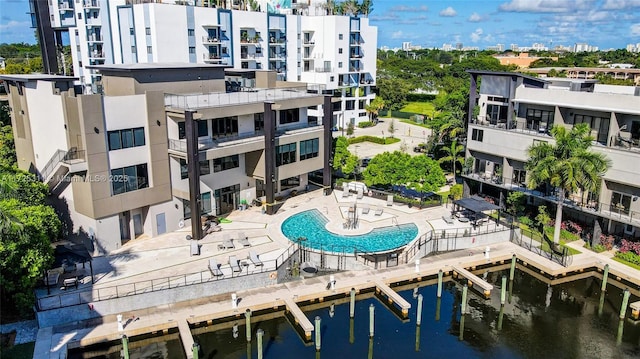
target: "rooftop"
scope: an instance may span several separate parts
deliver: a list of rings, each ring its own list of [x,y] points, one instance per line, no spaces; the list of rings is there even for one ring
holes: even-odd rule
[[[215,64],[199,64],[193,63],[171,62],[165,63],[145,63],[123,64],[93,65],[87,67],[88,69],[105,70],[115,72],[126,72],[152,70],[166,70],[189,69],[222,69],[229,68],[231,66]]]
[[[13,81],[22,82],[39,81],[37,80],[44,81],[74,81],[78,79],[77,77],[60,75],[40,74],[35,73],[33,74],[12,74],[0,75],[0,80]]]

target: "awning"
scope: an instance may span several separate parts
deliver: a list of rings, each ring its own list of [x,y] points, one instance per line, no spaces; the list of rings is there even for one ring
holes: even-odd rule
[[[452,202],[456,205],[462,207],[471,211],[475,213],[479,213],[487,211],[498,210],[501,208],[494,204],[488,202],[481,197],[477,196],[473,196],[471,197],[465,198]]]

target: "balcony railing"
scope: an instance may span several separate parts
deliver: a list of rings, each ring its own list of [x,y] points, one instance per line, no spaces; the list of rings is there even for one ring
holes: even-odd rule
[[[640,224],[640,212],[631,210],[627,207],[591,200],[572,197],[564,199],[563,206],[587,213],[595,214],[621,222],[628,223],[636,225]],[[532,196],[556,203],[558,202],[558,197],[553,193],[546,193],[536,190],[529,189],[524,182],[512,179],[484,173],[472,172],[462,175],[468,178],[511,190],[520,191]]]
[[[215,37],[203,36],[202,39],[203,43],[214,44],[220,43],[221,42],[219,38]]]
[[[100,1],[98,0],[84,0],[83,3],[83,7],[86,8],[99,8],[100,6]]]
[[[315,97],[325,89],[325,85],[307,84],[306,86],[271,89],[251,89],[247,91],[228,93],[219,93],[197,94],[186,95],[178,94],[165,94],[165,106],[172,108],[185,109],[190,109],[207,108],[246,104],[260,102]]]
[[[332,68],[322,67],[318,67],[314,69],[314,72],[321,73],[329,73],[334,72],[334,69]]]
[[[90,42],[103,42],[103,37],[99,35],[94,34],[90,34],[92,35],[89,35],[87,41]]]

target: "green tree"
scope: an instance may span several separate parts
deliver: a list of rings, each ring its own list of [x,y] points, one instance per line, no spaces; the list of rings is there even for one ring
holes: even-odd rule
[[[396,131],[395,124],[395,119],[391,119],[390,123],[388,127],[388,129],[389,137],[393,138]]]
[[[508,211],[512,216],[518,216],[524,211],[525,207],[526,196],[523,192],[517,191],[513,191],[508,194],[506,199]]]
[[[368,113],[369,119],[372,122],[377,121],[378,116],[380,111],[385,107],[385,103],[383,99],[379,96],[376,96],[370,103],[370,104],[365,107],[366,112]]]
[[[363,0],[360,4],[359,13],[363,14],[366,18],[373,10],[373,1],[371,0]]]
[[[4,126],[0,128],[0,167],[12,167],[16,165],[16,154],[14,141],[12,127],[10,126]]]
[[[450,195],[453,200],[457,200],[462,198],[463,192],[463,185],[461,184],[456,184],[450,187]]]
[[[439,158],[437,162],[442,163],[451,162],[451,169],[454,175],[454,180],[456,176],[456,168],[458,164],[461,166],[464,164],[464,146],[457,143],[457,139],[450,142],[450,146],[446,146],[442,147],[442,150],[445,154],[445,156]]]
[[[437,191],[445,184],[446,180],[441,168],[437,162],[425,156],[414,156],[398,151],[392,153],[387,152],[377,155],[371,159],[367,167],[363,173],[363,180],[369,186],[375,185],[380,186],[403,185],[407,185],[412,187],[419,191]]]
[[[590,129],[588,124],[581,123],[573,127],[570,131],[562,126],[554,126],[551,131],[555,144],[541,142],[531,145],[528,149],[528,160],[525,167],[529,175],[528,187],[534,189],[547,182],[558,189],[558,203],[556,213],[553,241],[559,244],[563,203],[567,194],[582,189],[591,191],[596,189],[602,177],[610,166],[610,161],[602,154],[591,152],[590,148],[593,138],[589,135]]]
[[[396,78],[386,79],[382,78],[377,81],[377,85],[379,92],[379,94],[391,110],[396,111],[401,109],[406,103],[409,92],[409,89],[406,83],[400,79]]]
[[[0,103],[0,126],[2,127],[7,126],[11,126],[11,122],[10,109],[8,102],[2,102],[4,103]]]
[[[354,132],[354,124],[350,122],[349,123],[347,127],[347,132],[345,133],[349,136],[352,136]]]

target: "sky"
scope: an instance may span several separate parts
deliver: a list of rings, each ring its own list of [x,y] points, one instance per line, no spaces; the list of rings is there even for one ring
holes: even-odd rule
[[[450,0],[446,1],[424,0],[373,0],[373,11],[369,17],[371,24],[378,27],[378,46],[400,47],[403,41],[426,47],[440,47],[445,43],[461,43],[465,46],[475,46],[483,48],[501,43],[507,48],[513,43],[523,46],[530,46],[534,43],[543,43],[551,47],[557,45],[571,46],[576,43],[586,43],[597,46],[601,49],[625,48],[628,43],[640,44],[640,0]],[[35,43],[34,29],[30,28],[28,0],[0,0],[0,43],[22,42]]]

